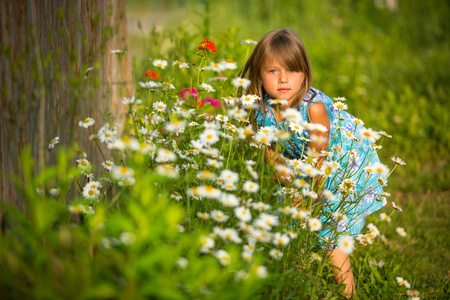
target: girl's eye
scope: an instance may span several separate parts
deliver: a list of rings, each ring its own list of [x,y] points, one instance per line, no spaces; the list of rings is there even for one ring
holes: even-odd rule
[[[273,69],[274,70],[269,70],[269,73],[275,73],[277,71]]]

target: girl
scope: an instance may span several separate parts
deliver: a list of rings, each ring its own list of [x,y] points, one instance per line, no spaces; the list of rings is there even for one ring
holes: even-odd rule
[[[317,201],[321,200],[323,190],[333,191],[334,195],[327,194],[320,218],[325,225],[332,222],[330,217],[324,215],[346,211],[335,223],[334,228],[341,232],[349,233],[354,236],[359,233],[364,225],[364,217],[381,208],[384,204],[376,199],[383,191],[376,177],[367,175],[363,168],[379,161],[375,150],[370,146],[379,134],[362,128],[362,122],[338,107],[333,106],[333,101],[319,90],[311,87],[311,65],[305,48],[301,40],[292,30],[282,29],[269,32],[259,41],[241,72],[240,77],[248,76],[251,81],[246,93],[258,95],[261,99],[258,108],[253,116],[253,123],[259,128],[275,127],[286,132],[290,126],[294,133],[288,141],[283,144],[282,154],[276,152],[274,147],[267,147],[265,158],[268,163],[277,170],[278,179],[285,185],[290,185],[293,179],[286,162],[290,159],[303,159],[307,156],[316,157],[315,164],[316,169],[331,162],[330,155],[334,154],[333,161],[339,161],[340,167],[338,176],[314,177],[311,186],[321,187]],[[332,240],[329,255],[337,282],[345,284],[345,295],[350,297],[356,288],[348,255],[340,248],[335,248]],[[334,231],[329,227],[318,234],[323,238],[333,239]],[[292,114],[298,114],[300,120],[295,123],[298,127],[293,127],[289,120],[285,120]],[[366,134],[359,138],[354,135],[364,129]],[[302,205],[302,198],[292,203],[296,205]],[[348,179],[346,186],[341,183],[344,177]],[[310,128],[302,131],[302,125]],[[316,155],[322,151],[323,155]]]

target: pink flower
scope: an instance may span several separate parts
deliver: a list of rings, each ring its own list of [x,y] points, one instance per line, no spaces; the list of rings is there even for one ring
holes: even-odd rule
[[[180,95],[181,100],[183,100],[187,97],[191,96],[195,99],[197,99],[198,93],[196,89],[194,88],[185,88],[181,90],[179,95]]]
[[[202,101],[203,103],[210,102],[211,106],[212,106],[219,110],[221,107],[220,101],[217,99],[213,99],[212,97],[209,96],[205,97]]]

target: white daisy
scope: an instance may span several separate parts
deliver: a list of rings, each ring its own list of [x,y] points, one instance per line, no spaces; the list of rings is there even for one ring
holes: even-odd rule
[[[250,95],[245,95],[241,96],[240,100],[243,105],[250,106],[254,104],[259,98],[257,95],[252,95],[248,94]]]
[[[309,226],[312,232],[313,231],[317,231],[321,230],[322,226],[322,222],[317,218],[310,218],[308,222]]]
[[[274,258],[276,260],[281,260],[282,256],[283,258],[283,253],[280,251],[276,249],[271,249],[270,253],[269,251],[270,256]]]
[[[249,79],[237,77],[232,80],[232,84],[236,87],[241,87],[245,90],[250,85],[251,81]]]
[[[56,138],[51,139],[48,146],[49,149],[53,149],[56,144],[59,144],[59,137],[54,137]]]
[[[399,286],[404,286],[409,289],[410,287],[411,289],[411,286],[409,282],[405,280],[401,277],[396,277],[396,280]]]
[[[215,89],[210,85],[206,83],[201,83],[199,87],[203,90],[204,90],[209,93],[210,92],[215,92]]]
[[[229,254],[224,250],[218,250],[214,252],[214,257],[215,255],[218,259],[221,265],[226,265],[230,264],[231,258]]]
[[[222,211],[218,210],[212,210],[210,213],[211,218],[216,221],[219,222],[226,222],[228,220],[229,216],[225,215]]]
[[[160,112],[164,112],[166,110],[167,106],[166,104],[160,101],[156,101],[158,102],[153,103],[153,107],[156,111]]]
[[[245,191],[251,193],[256,193],[259,189],[259,185],[257,183],[249,181],[246,181],[243,186],[244,190]]]
[[[163,69],[167,66],[167,62],[166,60],[156,59],[151,63],[156,67],[160,67],[159,68]]]
[[[398,228],[397,226],[396,231],[401,237],[406,237],[407,233],[406,232],[403,228],[399,227]]]
[[[87,128],[91,126],[95,123],[95,120],[92,118],[89,117],[79,121],[79,126],[82,127]]]
[[[343,235],[345,236],[340,236],[338,240],[338,246],[341,250],[347,254],[351,254],[353,252],[354,246],[354,240],[352,236],[348,235]]]

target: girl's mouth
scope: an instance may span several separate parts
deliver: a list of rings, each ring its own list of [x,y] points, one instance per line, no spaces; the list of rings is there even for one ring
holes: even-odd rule
[[[286,88],[281,88],[277,90],[280,92],[283,93],[290,91],[290,89]]]

